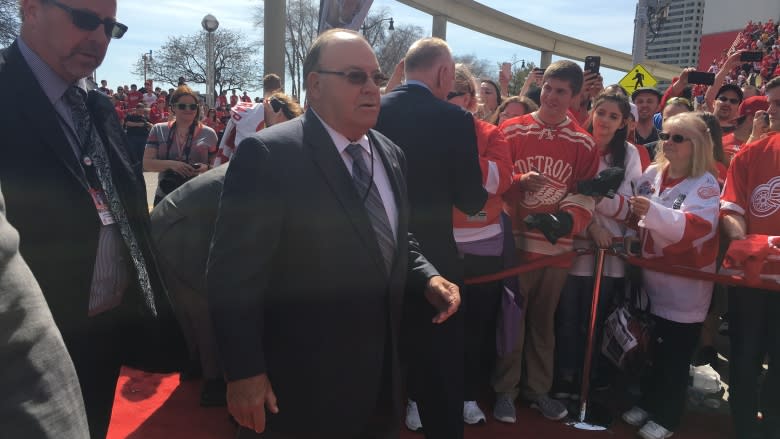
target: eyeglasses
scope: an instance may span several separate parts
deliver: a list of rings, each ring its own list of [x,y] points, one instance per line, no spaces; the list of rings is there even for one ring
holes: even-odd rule
[[[376,85],[379,86],[388,79],[382,72],[375,72],[370,74],[362,70],[338,71],[317,70],[316,72],[322,74],[330,74],[345,77],[350,84],[362,86],[366,84],[369,79]]]
[[[113,19],[108,18],[102,19],[96,14],[91,11],[83,9],[76,9],[61,3],[55,0],[46,0],[50,3],[60,8],[69,14],[74,25],[80,29],[86,31],[94,31],[103,23],[106,37],[118,39],[122,37],[129,28],[125,25],[117,22]]]
[[[679,134],[671,134],[664,132],[659,132],[658,135],[659,139],[663,140],[664,141],[668,141],[670,140],[674,143],[683,143],[684,141],[691,140]]]
[[[173,105],[176,109],[181,110],[183,111],[188,109],[191,111],[195,111],[198,109],[198,105],[196,104],[177,103]]]
[[[453,92],[449,92],[446,98],[447,102],[448,101],[457,97],[463,96],[466,95],[466,92],[461,92],[451,91]]]
[[[740,104],[740,100],[736,98],[729,98],[725,96],[719,96],[717,99],[722,102],[728,102],[732,104],[732,105],[736,105]]]

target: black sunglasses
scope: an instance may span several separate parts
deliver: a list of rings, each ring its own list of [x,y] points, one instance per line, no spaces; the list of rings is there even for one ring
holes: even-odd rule
[[[662,141],[667,141],[671,140],[674,143],[682,143],[687,140],[690,140],[679,134],[674,134],[670,135],[669,133],[663,132],[659,132],[658,135],[659,139],[664,140]]]
[[[342,71],[336,71],[318,70],[315,72],[322,74],[330,74],[345,77],[350,84],[362,86],[365,85],[370,78],[375,85],[379,86],[385,82],[388,78],[381,72],[377,72],[370,74],[361,70],[353,70],[344,72]]]
[[[461,92],[451,91],[453,92],[449,92],[446,99],[448,101],[457,97],[463,96],[466,95],[466,92]]]
[[[737,105],[740,104],[740,100],[736,98],[729,98],[725,96],[719,96],[717,99],[722,102],[729,102],[733,105]]]
[[[94,12],[83,9],[76,9],[55,0],[45,0],[60,8],[69,14],[74,25],[80,29],[86,31],[94,31],[103,23],[106,37],[118,39],[122,37],[129,28],[125,25],[117,22],[113,19],[108,18],[102,19]]]
[[[177,103],[173,105],[176,109],[181,110],[183,111],[188,109],[191,111],[195,111],[198,109],[198,105],[196,104]]]

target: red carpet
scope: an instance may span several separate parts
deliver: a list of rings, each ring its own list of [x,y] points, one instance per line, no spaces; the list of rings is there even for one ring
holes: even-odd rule
[[[145,373],[130,369],[124,369],[118,384],[112,420],[108,439],[161,439],[176,438],[199,439],[233,439],[235,431],[224,408],[202,408],[198,405],[200,382],[180,382],[177,374],[163,375]],[[608,431],[594,432],[577,430],[562,423],[548,421],[535,411],[521,406],[518,416],[518,423],[513,425],[500,423],[489,418],[487,425],[466,426],[466,439],[540,438],[561,439],[621,439],[636,438],[635,430],[617,419]],[[732,437],[729,417],[691,413],[686,416],[683,426],[673,436],[679,439],[726,439]],[[423,439],[422,435],[403,430],[402,439]]]

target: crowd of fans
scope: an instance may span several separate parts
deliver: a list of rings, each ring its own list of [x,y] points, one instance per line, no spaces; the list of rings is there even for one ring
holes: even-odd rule
[[[454,210],[453,232],[468,275],[479,275],[507,268],[501,256],[509,251],[519,253],[521,262],[531,262],[578,248],[629,248],[631,240],[641,242],[636,254],[672,265],[713,273],[717,271],[731,235],[718,237],[718,218],[731,212],[719,204],[721,188],[729,181],[729,165],[744,145],[766,139],[778,126],[768,118],[769,102],[763,92],[773,89],[778,93],[778,80],[771,81],[778,52],[772,21],[763,26],[750,24],[744,33],[757,36],[752,45],[735,50],[720,64],[714,85],[701,91],[700,103],[686,77],[694,69],[684,69],[666,93],[650,88],[635,89],[631,95],[617,85],[604,86],[601,76],[565,61],[530,73],[519,96],[507,96],[508,78],[475,78],[466,66],[457,65],[454,85],[446,100],[474,114],[480,158],[488,200],[479,216],[470,216]],[[519,393],[550,420],[565,418],[569,401],[579,398],[587,323],[593,285],[593,256],[586,255],[520,276],[518,307],[523,310],[520,334],[509,335],[491,373],[496,397],[493,414],[499,421],[515,423],[515,399]],[[627,270],[621,257],[606,258],[596,325],[598,351],[606,318],[631,288],[643,290],[651,304],[654,338],[636,406],[622,415],[625,422],[639,427],[642,438],[666,438],[679,427],[686,400],[689,364],[709,364],[718,368],[717,352],[712,344],[722,318],[727,318],[726,291],[710,282],[650,271]],[[114,95],[118,115],[123,118],[130,140],[144,150],[144,170],[162,173],[155,204],[190,178],[231,159],[216,149],[238,96],[219,95],[216,108],[204,109],[196,94],[185,86],[147,98],[153,109],[145,109],[145,93],[131,85],[130,91]],[[488,340],[494,337],[504,288],[498,282],[466,287],[467,320],[464,421],[472,425],[486,420],[477,402],[478,386],[486,382],[485,361],[493,350]],[[277,90],[282,85],[273,83],[261,103],[265,108],[264,120],[254,130],[296,117],[303,112],[295,101]],[[213,358],[200,358],[208,374],[201,401],[205,405],[222,405],[225,387]],[[753,67],[762,78],[759,88],[734,76],[741,52],[756,48],[767,51],[764,59]],[[623,372],[604,355],[596,354],[590,381],[599,392],[610,388]],[[578,184],[594,179],[612,180],[611,196],[594,198],[578,193]],[[424,429],[415,400],[409,399],[405,423],[410,430]],[[403,61],[386,83],[386,93],[405,82]],[[502,235],[511,229],[515,244],[508,247]],[[122,105],[136,106],[137,112],[123,117]],[[742,416],[737,425],[748,431],[754,425]],[[557,159],[537,159],[555,149]],[[731,370],[751,368],[736,361]],[[193,346],[208,342],[191,337]],[[551,99],[550,89],[563,96]],[[779,233],[777,227],[763,233]]]
[[[170,301],[190,353],[182,378],[205,377],[200,404],[227,407],[241,428],[237,437],[258,437],[268,423],[284,436],[288,431],[308,437],[397,437],[402,362],[409,366],[405,426],[433,438],[463,438],[463,425],[487,422],[477,395],[488,382],[495,396],[491,415],[500,422],[516,423],[518,397],[552,421],[562,420],[587,387],[629,400],[621,417],[645,439],[666,439],[682,426],[692,363],[720,367],[714,339],[728,311],[730,406],[738,438],[780,439],[780,381],[775,360],[780,357],[780,300],[775,283],[780,277],[780,77],[775,75],[778,52],[775,23],[751,23],[714,71],[714,84],[703,90],[688,82],[692,69],[685,68],[666,91],[605,85],[600,74],[565,59],[530,72],[518,96],[508,96],[509,77],[476,78],[465,65],[455,64],[448,44],[437,37],[417,40],[389,79],[382,75],[370,44],[357,32],[333,29],[316,38],[302,68],[311,105],[307,111],[283,92],[278,75],[266,74],[262,99],[222,92],[211,109],[183,80],[167,92],[149,82],[111,91],[103,80],[99,91],[111,97],[124,137],[104,97],[81,87],[86,72],[52,71],[59,61],[44,50],[52,38],[38,20],[27,19],[8,65],[35,65],[36,81],[47,86],[69,84],[61,105],[52,101],[67,152],[66,171],[56,156],[50,168],[2,166],[10,214],[27,207],[30,220],[17,222],[29,258],[58,319],[71,305],[52,292],[83,266],[95,265],[74,291],[90,290],[89,316],[77,315],[90,331],[62,326],[81,384],[92,437],[105,437],[121,360],[141,358],[123,352],[110,359],[97,356],[127,347],[107,335],[126,334],[125,307],[159,309]],[[45,8],[23,5],[26,18],[63,10],[73,15],[70,32],[107,42],[128,30],[112,19],[116,7],[93,1],[100,14],[53,2]],[[56,205],[70,234],[55,241],[38,209],[77,198],[86,201],[77,209]],[[150,222],[142,201],[138,162],[144,171],[160,173]],[[632,323],[619,338],[607,320],[631,299],[647,306],[629,306]],[[33,164],[39,141],[23,135],[14,165]],[[501,280],[469,284],[464,279],[519,268],[523,271]],[[724,289],[713,280],[720,270],[742,276],[741,286]],[[123,302],[119,285],[134,276],[139,298]],[[92,236],[79,260],[74,258],[75,233]],[[763,59],[745,69],[740,58],[748,50],[761,50]],[[89,370],[107,367],[96,392]],[[612,253],[597,261],[584,250],[611,249]],[[631,257],[650,265],[638,270],[624,262]],[[93,230],[77,228],[86,221],[74,213],[88,213]],[[629,350],[635,358],[632,369],[621,360]],[[164,346],[148,336],[140,346]],[[764,381],[760,379],[765,356],[770,359]],[[588,338],[591,319],[595,320],[595,341]],[[586,352],[595,345],[592,368]],[[332,419],[348,408],[348,419]]]
[[[505,267],[501,255],[507,252],[501,230],[512,229],[521,261],[529,262],[576,248],[613,247],[627,239],[642,241],[641,256],[715,273],[727,245],[718,253],[718,193],[728,177],[729,164],[743,145],[766,138],[769,128],[765,90],[777,84],[777,29],[771,20],[764,24],[750,22],[725,58],[712,64],[717,81],[709,88],[686,83],[691,69],[684,69],[665,94],[651,88],[639,88],[630,95],[618,85],[604,87],[601,75],[566,64],[531,71],[518,97],[507,95],[509,78],[502,72],[498,80],[473,77],[466,65],[457,66],[455,83],[446,100],[474,113],[485,186],[491,194],[478,220],[454,210],[454,234],[469,274],[496,272]],[[578,399],[594,269],[592,256],[580,256],[571,261],[520,277],[523,310],[520,339],[500,353],[492,377],[497,396],[493,415],[502,422],[515,422],[514,401],[519,391],[550,420],[567,416],[567,401]],[[623,416],[626,422],[641,427],[640,436],[663,439],[679,426],[685,401],[689,363],[718,365],[713,340],[722,318],[727,318],[725,290],[705,281],[696,281],[646,270],[642,279],[628,279],[624,261],[615,255],[607,257],[596,325],[599,348],[607,314],[624,300],[628,286],[641,283],[652,304],[657,339],[676,340],[672,343],[655,343],[650,367],[642,381],[642,399]],[[100,90],[111,96],[132,146],[144,157],[144,171],[161,172],[154,204],[193,177],[229,160],[238,142],[218,148],[233,113],[261,106],[265,112],[251,132],[301,115],[300,105],[282,92],[277,76],[266,76],[265,99],[221,93],[214,108],[206,108],[199,96],[182,83],[177,89],[121,87],[113,94],[104,80]],[[469,308],[467,316],[465,423],[485,422],[485,416],[476,401],[479,385],[485,381],[486,342],[494,333],[503,290],[494,283],[464,288]],[[576,184],[613,169],[621,170],[612,198],[594,199],[577,194],[559,200],[559,194],[577,193]],[[224,397],[224,383],[212,358],[200,358],[207,373],[202,396],[203,405],[221,405]],[[620,371],[601,354],[595,356],[592,380],[597,390],[608,389]],[[534,162],[531,138],[543,148],[560,148],[565,144],[579,144],[582,152],[562,153],[559,163]],[[405,425],[412,430],[424,429],[414,400],[409,401]],[[523,191],[550,191],[536,208],[527,206]],[[741,65],[738,56],[748,50],[765,51],[762,61]],[[558,102],[543,99],[544,89],[554,86],[570,96]],[[385,86],[387,92],[404,82],[402,61]],[[573,177],[563,186],[546,187],[563,171]],[[541,115],[559,117],[556,125],[543,120]],[[590,149],[598,151],[596,162],[587,157]],[[192,337],[191,346],[208,342]]]

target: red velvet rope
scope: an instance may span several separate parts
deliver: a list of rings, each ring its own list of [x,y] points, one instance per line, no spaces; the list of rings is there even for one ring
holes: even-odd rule
[[[589,249],[583,249],[586,251],[572,251],[557,255],[545,257],[529,263],[518,266],[493,274],[485,275],[472,278],[465,280],[465,284],[468,285],[492,282],[523,273],[564,262],[568,262],[578,255],[589,254],[594,252]]]
[[[619,256],[629,264],[659,272],[688,278],[715,282],[721,284],[733,286],[742,286],[767,290],[780,291],[780,283],[763,279],[758,282],[749,282],[741,276],[709,273],[687,268],[667,265],[660,261],[644,259],[609,250],[608,254]],[[547,257],[493,274],[470,278],[465,280],[465,285],[470,285],[491,282],[560,263],[571,261],[575,256],[593,254],[593,249],[580,249],[557,255]]]

